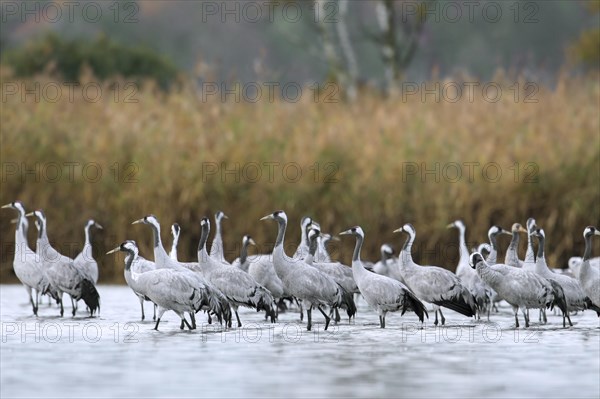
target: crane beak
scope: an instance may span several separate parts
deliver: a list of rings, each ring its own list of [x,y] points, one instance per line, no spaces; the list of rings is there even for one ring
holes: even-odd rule
[[[594,233],[594,235],[596,235],[600,236],[600,231],[598,230],[597,229]]]
[[[94,223],[96,227],[97,228],[102,230],[104,229],[103,226],[102,226],[98,223]]]
[[[446,228],[449,228],[447,229],[452,228],[454,227],[454,223],[451,223],[447,225]]]
[[[34,212],[29,212],[31,213],[27,213],[25,216],[27,217],[31,217],[35,216]]]
[[[144,219],[142,218],[143,219],[139,219],[133,222],[132,221],[132,225],[137,224],[144,223]]]
[[[351,229],[344,231],[339,233],[338,235],[348,235],[352,234],[352,233]]]
[[[330,240],[337,241],[341,241],[339,237],[335,236],[332,236],[331,235]]]
[[[510,235],[512,235],[512,232],[502,229],[501,234]]]
[[[7,205],[2,205],[1,208],[12,208],[12,204],[5,204]]]
[[[404,227],[401,227],[393,231],[393,233],[399,233],[404,231],[403,228]]]
[[[225,214],[223,212],[222,217],[222,218],[227,219],[229,219],[229,217]]]
[[[12,224],[16,224],[17,223],[19,219],[15,218],[16,219],[11,219],[10,223]]]
[[[265,216],[259,219],[262,221],[265,220],[274,219],[272,214],[270,214]]]
[[[254,246],[256,246],[256,243],[255,242],[251,237],[248,242],[250,242],[248,243]]]
[[[107,252],[106,255],[114,253],[120,251],[120,247],[116,247],[118,248],[115,248]]]

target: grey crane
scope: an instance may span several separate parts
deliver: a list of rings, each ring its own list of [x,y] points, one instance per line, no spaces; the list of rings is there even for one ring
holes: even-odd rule
[[[246,272],[248,272],[249,267],[251,262],[248,256],[248,246],[251,245],[256,246],[256,244],[252,238],[248,235],[244,235],[242,239],[242,244],[241,248],[240,257],[235,259],[232,263],[232,267],[233,266],[237,267]]]
[[[327,242],[332,240],[336,240],[336,238],[329,234],[325,233],[320,233],[316,238],[317,244],[317,248],[316,253],[314,259],[315,259],[321,262],[327,262],[325,263],[331,262],[331,258],[328,251],[326,246]],[[320,225],[319,228],[320,231]]]
[[[177,248],[180,235],[181,231],[181,229],[178,223],[173,223],[171,227],[171,231],[173,238],[171,249],[169,253],[170,258],[174,260],[174,261],[178,261],[178,255]]]
[[[501,234],[505,234],[509,235],[512,234],[501,227],[496,225],[492,225],[488,231],[488,236],[490,244],[491,250],[486,259],[486,262],[491,265],[495,264],[497,263],[498,249],[497,240],[497,236]]]
[[[477,318],[480,319],[483,312],[486,312],[489,321],[489,312],[492,293],[489,287],[481,279],[473,269],[469,265],[469,253],[466,241],[466,226],[462,220],[456,220],[448,225],[447,228],[456,228],[459,232],[459,261],[456,270],[456,274],[460,280],[471,293],[473,296],[477,305]]]
[[[59,299],[60,307],[60,315],[63,316],[64,310],[62,297],[63,293],[67,293],[71,298],[72,304],[72,315],[75,316],[77,311],[77,304],[79,300],[83,300],[90,312],[91,317],[100,308],[100,296],[94,284],[74,263],[73,259],[61,254],[51,246],[47,234],[47,220],[45,215],[42,210],[37,210],[26,215],[37,217],[38,235],[36,253],[46,270],[46,274],[52,287],[56,292]]]
[[[207,304],[201,307],[209,313],[209,323],[211,323],[210,312],[216,315],[220,323],[224,321],[229,324],[231,319],[231,314],[228,301],[224,295],[214,286],[203,277],[197,264],[174,261],[167,253],[163,246],[160,234],[160,224],[155,215],[148,215],[143,218],[132,222],[132,224],[144,224],[150,227],[153,233],[154,253],[154,261],[157,269],[169,269],[183,273],[193,280],[197,287],[201,292],[205,292],[208,297]],[[191,312],[190,316],[192,323],[192,328],[196,328],[195,315],[200,309],[196,309],[195,312]]]
[[[571,277],[557,273],[552,272],[547,265],[545,258],[545,233],[543,229],[538,228],[531,234],[538,239],[538,250],[536,260],[536,272],[541,276],[558,284],[562,287],[567,305],[566,312],[563,312],[563,327],[566,327],[566,319],[571,327],[573,325],[570,318],[569,312],[583,310],[587,309],[589,304],[593,309],[594,306],[584,293],[578,281]],[[600,308],[595,307],[595,311],[600,312]]]
[[[140,302],[141,312],[141,321],[145,321],[144,301],[152,301],[141,292],[136,291],[135,281],[132,280],[132,273],[142,274],[149,271],[156,270],[156,266],[154,262],[150,261],[139,255],[139,250],[135,241],[128,240],[122,244],[129,244],[124,247],[129,249],[124,251],[126,255],[124,261],[126,266],[124,269],[124,277],[127,284],[138,298]],[[153,320],[156,320],[156,311],[157,305],[153,304],[154,311]],[[121,250],[120,247],[106,253],[109,254]]]
[[[592,267],[590,263],[592,244],[591,240],[594,235],[600,235],[600,231],[596,228],[592,226],[589,226],[585,228],[583,235],[585,240],[585,247],[581,267],[579,273],[579,281],[585,294],[596,307],[600,307],[600,273],[597,269]]]
[[[283,284],[277,275],[274,268],[271,255],[265,254],[261,254],[248,256],[248,245],[257,246],[251,236],[245,235],[242,240],[242,244],[240,256],[231,264],[249,273],[255,279],[257,283],[265,287],[272,295],[277,304],[283,297],[290,297],[284,292]],[[276,307],[276,315],[278,315],[278,307]],[[268,313],[264,316],[268,318]]]
[[[572,273],[575,278],[578,278],[581,266],[583,262],[583,258],[578,256],[574,256],[569,259],[568,264],[568,270]],[[600,273],[600,257],[595,257],[588,260],[590,267],[595,268]]]
[[[191,274],[167,268],[149,270],[139,273],[131,268],[139,251],[135,241],[127,240],[118,247],[108,252],[108,254],[120,251],[127,253],[124,269],[129,271],[131,277],[128,283],[135,292],[156,304],[158,308],[158,315],[154,329],[158,331],[160,321],[165,312],[169,310],[174,311],[181,319],[180,330],[187,326],[189,330],[194,329],[185,318],[184,312],[193,314],[204,306],[219,307],[218,301],[211,303],[211,295],[206,286],[199,286]]]
[[[530,326],[529,317],[526,310],[532,308],[551,308],[556,305],[562,310],[567,308],[563,293],[562,298],[555,295],[557,292],[549,281],[534,273],[521,268],[517,268],[501,264],[489,265],[480,253],[476,252],[470,255],[470,266],[475,269],[481,278],[491,287],[506,301],[512,306],[515,318],[515,326],[519,328],[518,311],[521,309],[525,322],[526,327]]]
[[[358,287],[354,279],[352,268],[342,264],[339,262],[324,262],[315,260],[318,249],[318,238],[321,234],[319,229],[315,227],[309,230],[308,238],[309,242],[309,252],[304,261],[309,265],[329,276],[337,283],[344,288],[347,292],[354,293],[359,293]]]
[[[527,237],[528,238],[527,243],[527,248],[525,258],[522,264],[522,267],[529,271],[535,272],[535,254],[533,246],[533,242],[532,235],[535,229],[537,228],[535,219],[529,217],[526,223]]]
[[[293,259],[304,259],[308,254],[309,250],[308,239],[308,231],[309,227],[313,222],[311,217],[306,216],[301,219],[300,227],[301,233],[301,241],[294,254]]]
[[[381,245],[380,250],[381,258],[373,265],[372,269],[375,273],[389,277],[394,278],[394,272],[396,272],[391,269],[397,269],[398,265],[393,263],[397,261],[394,256],[395,252],[393,248],[390,244],[385,243]],[[363,261],[363,266],[365,266],[365,262]],[[367,270],[369,269],[365,267]]]
[[[305,263],[303,260],[288,257],[284,250],[284,239],[288,221],[286,213],[280,210],[261,218],[261,220],[275,220],[278,224],[278,233],[273,253],[273,261],[275,269],[283,284],[285,291],[303,302],[303,306],[307,309],[307,331],[312,329],[312,308],[316,307],[325,318],[325,330],[329,327],[330,318],[321,307],[326,306],[333,308],[339,307],[346,308],[349,317],[353,316],[356,308],[351,294],[347,292],[331,278]]]
[[[340,233],[340,235],[352,235],[356,237],[356,242],[352,260],[352,272],[361,294],[369,305],[378,312],[380,324],[380,328],[385,328],[385,320],[387,312],[392,312],[401,311],[401,316],[409,310],[414,312],[422,323],[424,320],[424,316],[428,317],[427,311],[423,303],[411,292],[409,288],[402,283],[394,279],[381,275],[367,271],[362,264],[360,254],[364,239],[364,232],[360,226],[356,226]]]
[[[412,258],[411,249],[416,236],[416,230],[412,225],[407,223],[393,232],[402,232],[408,235],[407,239],[400,254],[400,268],[403,279],[410,290],[421,300],[425,302],[432,303],[435,313],[435,319],[434,324],[438,325],[438,311],[441,317],[441,324],[445,325],[445,318],[440,307],[445,307],[469,317],[475,316],[477,310],[477,306],[472,295],[468,289],[461,283],[459,278],[453,273],[445,269],[434,266],[422,266],[415,263]]]
[[[238,311],[239,306],[254,308],[258,311],[265,310],[270,318],[273,324],[276,320],[276,314],[274,298],[269,291],[254,280],[250,274],[244,272],[238,268],[230,265],[225,265],[209,255],[206,249],[206,242],[208,238],[210,230],[210,221],[206,218],[202,218],[200,222],[201,228],[201,234],[198,249],[198,261],[200,269],[205,278],[218,288],[227,298],[230,302],[238,323],[238,327],[242,326]]]
[[[504,264],[515,267],[523,267],[523,261],[519,259],[518,254],[518,250],[520,239],[519,233],[527,233],[527,230],[519,223],[514,223],[511,228],[511,232],[512,236],[511,241],[505,255],[505,259]]]
[[[221,227],[221,223],[223,219],[229,219],[222,211],[217,211],[214,216],[215,220],[215,236],[212,242],[210,250],[210,256],[216,260],[222,263],[228,263],[225,258],[224,253],[224,245],[222,237]]]
[[[103,227],[98,223],[91,219],[86,222],[84,229],[85,240],[83,249],[74,259],[75,266],[82,272],[84,276],[95,284],[97,284],[99,274],[98,271],[98,266],[96,261],[93,256],[92,246],[90,236],[90,230],[92,226],[98,229],[103,229]]]
[[[354,279],[353,273],[351,268],[338,262],[328,262],[318,261],[315,259],[318,251],[318,239],[321,235],[320,230],[314,226],[309,231],[308,237],[309,243],[309,253],[304,260],[309,265],[332,278],[336,283],[343,287],[345,291],[354,294],[361,294]],[[335,307],[335,321],[338,322],[340,321],[339,311]]]
[[[22,202],[16,201],[9,204],[3,205],[2,208],[15,209],[19,214],[16,222],[15,239],[15,249],[13,263],[13,269],[17,277],[27,291],[34,315],[37,316],[38,312],[40,295],[45,294],[50,288],[50,284],[43,269],[41,264],[37,261],[35,252],[30,248],[27,240],[26,231],[27,222],[25,217],[26,212]],[[35,297],[35,302],[32,294],[32,290]]]

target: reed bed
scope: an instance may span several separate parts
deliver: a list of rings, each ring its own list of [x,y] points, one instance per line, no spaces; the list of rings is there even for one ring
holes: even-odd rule
[[[359,223],[367,233],[363,259],[378,259],[380,245],[387,241],[399,249],[404,238],[391,233],[407,221],[416,225],[418,236],[413,250],[416,262],[439,265],[454,270],[457,260],[457,232],[445,229],[446,224],[460,217],[467,224],[467,240],[474,245],[487,240],[486,232],[493,223],[508,228],[532,215],[546,231],[549,265],[563,267],[570,256],[583,254],[583,227],[600,222],[600,120],[598,112],[600,89],[597,79],[560,77],[555,88],[539,87],[532,104],[524,102],[526,82],[520,81],[520,98],[515,102],[513,82],[500,76],[495,80],[504,91],[501,100],[492,103],[476,90],[472,102],[465,97],[453,103],[446,98],[393,95],[385,98],[365,90],[353,104],[337,101],[328,104],[305,89],[299,101],[224,101],[218,96],[203,98],[187,83],[169,93],[160,92],[150,83],[135,91],[122,82],[102,85],[102,98],[92,102],[76,89],[71,99],[65,92],[58,100],[10,94],[14,87],[2,84],[2,187],[0,198],[3,204],[18,199],[29,209],[43,208],[48,218],[48,233],[55,246],[73,257],[82,247],[84,221],[94,217],[106,230],[92,235],[102,283],[123,283],[121,257],[102,255],[125,239],[136,239],[144,256],[152,258],[150,229],[130,222],[152,212],[161,222],[163,243],[170,246],[169,225],[176,220],[182,227],[179,256],[186,261],[195,258],[200,218],[221,209],[231,218],[223,222],[226,256],[231,260],[238,255],[242,234],[252,234],[262,253],[269,250],[276,236],[276,225],[257,219],[277,209],[285,209],[291,222],[286,237],[290,255],[299,239],[299,218],[308,214],[320,222],[324,232],[336,233]],[[15,281],[11,266],[14,249],[14,227],[9,210],[0,214],[2,283]],[[349,263],[353,239],[331,245],[335,257]],[[44,76],[26,82],[4,75],[4,82],[32,87],[35,83],[48,86],[54,79]],[[500,240],[501,258],[508,243],[509,236]],[[35,228],[30,226],[30,242],[34,244]]]

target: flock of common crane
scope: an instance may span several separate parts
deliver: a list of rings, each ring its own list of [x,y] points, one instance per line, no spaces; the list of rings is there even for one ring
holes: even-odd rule
[[[275,221],[279,227],[272,254],[248,255],[248,245],[256,245],[250,236],[243,236],[240,257],[230,264],[225,260],[220,225],[225,216],[221,211],[215,215],[217,232],[209,253],[207,246],[211,221],[202,217],[197,262],[180,262],[177,257],[177,245],[181,229],[177,224],[172,225],[173,245],[169,254],[161,242],[160,223],[155,216],[149,215],[132,223],[148,225],[153,232],[154,262],[141,257],[136,241],[127,240],[108,253],[124,251],[124,274],[128,285],[139,299],[144,320],[144,301],[153,302],[156,331],[164,313],[170,309],[181,318],[180,328],[196,329],[196,313],[205,310],[210,324],[214,318],[226,328],[231,328],[234,313],[238,327],[242,327],[238,307],[248,307],[265,312],[265,318],[275,323],[285,299],[299,306],[301,321],[306,310],[307,330],[311,330],[313,307],[324,316],[326,330],[331,320],[340,321],[339,309],[346,311],[350,321],[356,313],[355,295],[360,294],[372,309],[378,312],[380,328],[384,328],[387,312],[414,312],[422,323],[429,316],[425,304],[432,304],[435,315],[434,325],[445,324],[442,306],[468,317],[481,318],[504,299],[514,310],[515,326],[519,327],[518,310],[522,311],[526,327],[530,326],[529,309],[539,309],[540,322],[547,323],[546,309],[558,308],[562,312],[563,326],[572,325],[570,314],[592,308],[600,317],[600,258],[591,258],[592,237],[600,232],[593,226],[584,228],[585,250],[582,258],[573,258],[569,265],[573,272],[559,273],[549,268],[545,259],[545,233],[530,217],[525,228],[516,222],[509,232],[496,225],[488,231],[489,242],[470,254],[466,244],[464,222],[456,221],[447,226],[458,230],[460,258],[455,274],[441,267],[419,265],[412,260],[411,249],[416,237],[416,229],[409,223],[394,231],[406,235],[406,240],[398,257],[387,243],[381,247],[382,259],[375,263],[361,261],[361,250],[365,236],[361,227],[355,226],[339,234],[353,236],[356,242],[351,267],[330,260],[325,243],[333,237],[321,232],[319,224],[306,216],[301,222],[301,242],[292,258],[285,253],[284,241],[288,220],[284,211],[277,211],[260,219]],[[27,214],[22,203],[18,201],[2,206],[17,211],[15,242],[14,272],[28,292],[33,312],[37,317],[41,295],[47,295],[55,300],[63,317],[63,293],[71,297],[73,317],[76,313],[78,300],[83,300],[91,316],[100,310],[100,298],[97,290],[98,268],[92,256],[90,228],[103,228],[91,219],[85,226],[85,243],[82,252],[74,260],[59,253],[48,241],[46,217],[40,209]],[[513,235],[503,264],[498,263],[497,237],[500,233]],[[28,216],[33,216],[38,232],[35,252],[30,248],[27,240]],[[527,252],[524,261],[518,258],[520,233],[527,233]],[[535,253],[534,238],[538,245]]]

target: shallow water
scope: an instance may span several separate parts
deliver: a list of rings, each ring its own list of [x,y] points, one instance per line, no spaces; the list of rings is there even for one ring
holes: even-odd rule
[[[207,324],[204,314],[198,314],[198,321],[206,324],[195,331],[180,331],[178,317],[171,312],[166,313],[157,332],[153,330],[152,307],[146,302],[147,321],[140,322],[139,303],[129,288],[120,286],[99,286],[102,308],[100,318],[85,318],[83,302],[78,317],[70,318],[70,306],[64,310],[69,317],[59,318],[57,308],[44,303],[37,318],[33,317],[22,286],[2,285],[0,291],[2,336],[0,356],[0,397],[266,397],[463,397],[581,397],[598,398],[600,394],[600,333],[598,316],[589,311],[573,316],[574,327],[563,329],[561,319],[549,312],[549,323],[516,330],[510,308],[504,307],[491,316],[491,322],[476,322],[450,311],[445,311],[447,326],[437,329],[430,321],[422,331],[415,314],[388,314],[386,329],[378,329],[378,317],[361,300],[355,324],[344,321],[324,332],[321,314],[313,311],[313,320],[319,323],[308,333],[297,312],[281,313],[278,325],[265,323],[262,315],[245,309],[240,314],[244,327],[224,332]],[[537,320],[537,310],[531,316]]]

